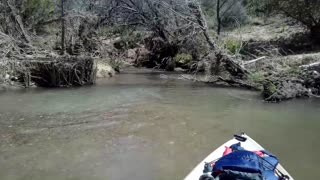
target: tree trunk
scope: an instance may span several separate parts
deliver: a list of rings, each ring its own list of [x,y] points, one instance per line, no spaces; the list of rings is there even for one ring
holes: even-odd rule
[[[220,35],[221,29],[221,23],[220,10],[221,6],[220,8],[220,0],[217,0],[217,6],[216,4],[217,8],[216,10],[217,12],[216,11],[217,15],[216,13],[217,18],[217,34]]]
[[[320,24],[317,24],[317,25],[310,27],[311,38],[315,41],[315,42],[320,44]]]
[[[65,53],[65,18],[64,5],[64,1],[66,0],[61,0],[61,55],[64,55]]]

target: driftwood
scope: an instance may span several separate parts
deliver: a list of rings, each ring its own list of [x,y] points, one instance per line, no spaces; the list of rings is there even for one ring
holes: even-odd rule
[[[320,61],[317,62],[305,65],[300,66],[300,68],[305,69],[311,71],[315,71],[316,73],[320,73]]]
[[[308,68],[306,69],[312,68],[318,66],[320,66],[320,62],[316,62],[314,63],[313,63],[305,65],[300,66],[300,68]]]
[[[260,57],[256,59],[244,62],[243,65],[246,65],[254,63],[262,60],[266,59],[266,56],[262,56],[264,57]]]

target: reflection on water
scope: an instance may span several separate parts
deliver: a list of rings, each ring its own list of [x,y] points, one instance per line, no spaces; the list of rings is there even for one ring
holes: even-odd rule
[[[125,179],[156,180],[181,179],[204,157],[225,141],[229,139],[232,134],[244,131],[256,139],[264,146],[279,156],[283,164],[296,179],[316,179],[320,177],[317,171],[319,166],[320,158],[317,154],[320,150],[319,132],[320,124],[320,103],[317,99],[292,101],[279,104],[268,104],[261,101],[256,93],[248,91],[220,88],[214,88],[203,84],[175,80],[180,75],[170,75],[161,79],[159,73],[134,73],[129,72],[108,80],[100,80],[96,86],[73,89],[39,89],[0,93],[0,180],[28,179],[39,180],[73,179],[82,180],[121,180]]]

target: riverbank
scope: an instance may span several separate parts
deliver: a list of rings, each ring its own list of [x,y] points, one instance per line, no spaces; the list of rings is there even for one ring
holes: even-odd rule
[[[270,102],[278,102],[290,99],[319,96],[320,88],[319,82],[320,76],[320,50],[319,45],[313,42],[305,28],[283,17],[277,17],[273,19],[262,20],[257,18],[243,27],[229,31],[225,31],[217,41],[220,47],[224,47],[223,51],[227,54],[234,60],[234,64],[240,65],[237,70],[223,59],[218,61],[215,53],[210,51],[203,43],[189,47],[184,44],[181,46],[177,44],[165,42],[158,38],[148,37],[144,40],[137,41],[137,47],[133,49],[125,49],[125,56],[133,66],[165,69],[168,71],[180,71],[192,74],[200,74],[200,79],[196,76],[185,76],[186,79],[204,82],[213,84],[252,89],[260,91],[264,100]],[[125,44],[132,44],[133,36],[129,40],[125,37],[117,37],[114,45]],[[239,73],[239,69],[249,72],[245,76]],[[132,36],[139,34],[139,32],[134,32]]]
[[[316,97],[320,95],[320,46],[310,38],[309,32],[302,26],[282,17],[276,17],[272,19],[261,20],[257,19],[251,23],[239,29],[225,33],[224,36],[227,42],[241,42],[238,51],[242,59],[242,65],[251,72],[248,81],[254,84],[262,91],[263,98],[267,101],[276,102],[295,98]]]
[[[218,41],[224,46],[226,51],[234,57],[241,66],[250,73],[244,78],[240,78],[229,73],[225,73],[226,69],[223,63],[219,66],[222,72],[218,75],[210,72],[205,76],[200,77],[192,76],[188,76],[185,78],[193,80],[220,85],[246,88],[260,91],[264,100],[268,102],[280,102],[286,100],[297,98],[319,97],[320,93],[320,50],[319,45],[313,42],[305,28],[280,17],[265,20],[256,19],[243,27],[229,31],[223,33]]]
[[[51,35],[37,38],[33,41],[38,42],[37,46],[21,48],[18,42],[10,41],[10,37],[6,36],[7,40],[1,44],[13,47],[13,49],[0,52],[5,55],[0,66],[1,72],[0,77],[1,89],[11,89],[3,87],[14,86],[18,87],[39,86],[63,87],[77,85],[94,84],[96,78],[107,78],[112,77],[124,67],[128,66],[184,72],[190,74],[185,79],[226,86],[245,88],[260,91],[264,100],[270,102],[278,102],[294,98],[309,97],[316,97],[320,95],[320,57],[319,46],[311,41],[306,30],[302,27],[280,18],[276,18],[263,21],[258,19],[253,20],[243,27],[224,32],[216,42],[221,50],[211,51],[207,44],[202,38],[196,39],[179,41],[175,40],[167,41],[158,37],[154,33],[147,31],[139,31],[132,29],[126,29],[118,32],[103,28],[86,42],[92,44],[92,48],[86,49],[76,53],[74,48],[78,47],[71,43],[67,53],[75,55],[60,56],[57,50],[52,50],[52,45],[48,44],[42,49],[39,45],[42,45],[44,40],[51,42],[53,37]],[[81,59],[85,57],[91,61],[92,66],[85,66],[90,73],[71,73],[75,76],[65,77],[66,73],[55,76],[55,71],[60,71],[62,67],[71,67],[65,62],[57,59]],[[60,65],[46,72],[41,75],[30,72],[30,63],[23,64],[21,60],[26,62],[44,58]],[[79,72],[80,68],[69,70],[65,68],[64,72]],[[73,82],[65,82],[64,79],[79,79]],[[59,78],[47,78],[48,74]],[[7,62],[14,62],[15,64],[8,66]],[[77,78],[92,74],[82,79]],[[78,67],[72,64],[73,69]],[[42,79],[46,80],[38,83]],[[210,33],[214,34],[211,29]]]

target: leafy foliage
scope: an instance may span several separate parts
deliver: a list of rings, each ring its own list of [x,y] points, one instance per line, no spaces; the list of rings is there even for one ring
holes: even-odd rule
[[[320,1],[318,0],[269,0],[264,2],[266,3],[262,3],[262,4],[266,10],[267,9],[276,13],[282,14],[286,16],[296,20],[306,26],[310,30],[311,34],[315,39],[320,41]],[[260,3],[260,0],[251,0],[252,3]]]
[[[22,7],[23,9],[21,10],[22,14],[23,21],[28,25],[31,27],[34,25],[36,25],[44,22],[51,18],[54,14],[55,10],[55,2],[52,0],[26,0],[25,2],[24,0],[24,5]]]
[[[320,1],[316,0],[271,0],[269,6],[271,6],[277,11],[295,19],[308,26],[313,26],[319,23],[320,17],[320,10],[319,12],[320,6]]]
[[[248,14],[256,16],[262,16],[270,13],[270,10],[268,6],[269,0],[246,0],[244,3],[247,9],[248,13]]]
[[[180,53],[182,54],[178,54],[174,57],[174,61],[179,64],[184,64],[182,65],[187,64],[189,63],[193,60],[192,55],[188,54]]]
[[[243,0],[220,0],[220,5],[219,12],[221,20],[222,26],[225,27],[234,27],[238,25],[237,23],[239,22],[241,23],[245,23],[248,17],[247,14],[245,7],[245,4]],[[217,6],[216,1],[208,0],[204,0],[202,4],[203,9],[206,13],[206,14],[209,18],[209,24],[211,28],[218,25],[215,19],[217,18]]]

